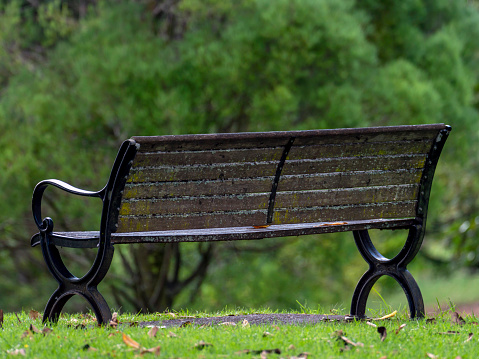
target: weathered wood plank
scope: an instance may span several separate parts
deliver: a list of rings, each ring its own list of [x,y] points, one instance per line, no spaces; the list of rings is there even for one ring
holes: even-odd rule
[[[355,188],[335,189],[309,191],[298,191],[278,192],[276,195],[275,210],[290,208],[300,209],[299,208],[330,206],[364,204],[388,202],[395,202],[412,201],[417,199],[419,186],[415,185],[400,185],[396,186],[359,187]]]
[[[127,183],[124,190],[123,199],[161,198],[170,197],[196,196],[209,195],[222,195],[256,193],[270,192],[274,177],[258,178],[231,179],[219,180],[204,180],[173,182],[160,182],[152,183],[148,182],[138,183]]]
[[[388,219],[408,218],[415,216],[416,205],[417,201],[409,201],[407,202],[400,202],[372,204],[351,205],[324,207],[317,207],[294,209],[276,209],[274,213],[273,224],[303,223],[341,221],[367,220],[383,218]]]
[[[142,231],[161,230],[176,230],[198,228],[228,227],[247,226],[262,225],[266,223],[267,210],[251,210],[249,211],[210,213],[202,213],[179,215],[165,215],[160,217],[152,216],[137,217],[123,216],[119,216],[119,221],[118,232]]]
[[[134,167],[153,167],[161,165],[175,165],[196,164],[194,165],[204,164],[208,165],[222,163],[260,162],[269,162],[273,161],[277,163],[280,160],[283,150],[281,146],[276,148],[264,148],[217,150],[185,151],[165,152],[141,152],[136,155],[134,163]]]
[[[269,201],[270,193],[259,193],[257,194],[244,194],[236,195],[181,197],[123,201],[120,211],[120,215],[127,216],[135,216],[173,214],[182,214],[195,213],[222,212],[248,210],[267,209]]]
[[[286,161],[282,173],[283,176],[288,175],[307,174],[339,172],[360,171],[389,171],[405,169],[418,169],[424,167],[426,155],[399,155],[397,156],[379,156],[352,158],[339,158],[311,160]]]
[[[380,186],[398,184],[396,185],[409,184],[419,184],[423,172],[419,169],[414,169],[410,170],[380,171],[348,172],[339,172],[316,174],[282,175],[278,187],[278,191],[286,191],[324,189],[349,188],[371,186]]]
[[[277,166],[277,162],[263,162],[259,163],[243,163],[204,165],[168,166],[160,166],[151,168],[139,169],[132,168],[127,182],[134,182],[132,183],[143,182],[181,181],[202,180],[226,180],[238,178],[249,178],[275,176]]]
[[[331,158],[336,158],[370,156],[404,155],[409,154],[426,154],[429,150],[431,146],[431,140],[393,142],[353,143],[348,143],[321,145],[301,146],[293,146],[290,151],[288,156],[288,160],[312,159]]]

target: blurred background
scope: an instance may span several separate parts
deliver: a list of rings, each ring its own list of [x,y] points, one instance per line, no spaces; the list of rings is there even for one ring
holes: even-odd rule
[[[0,310],[14,311],[34,309],[42,311],[56,284],[44,264],[40,248],[30,248],[30,237],[37,232],[31,213],[31,194],[36,183],[45,178],[58,178],[84,189],[99,190],[104,186],[120,143],[133,135],[152,135],[331,128],[432,123],[444,122],[453,128],[438,165],[431,196],[426,237],[421,251],[409,268],[420,284],[428,308],[453,304],[469,306],[479,302],[479,1],[468,0],[136,0],[72,0],[0,0]],[[99,289],[113,308],[121,311],[207,310],[242,307],[268,307],[275,310],[344,309],[347,313],[355,284],[367,267],[356,249],[351,233],[230,243],[201,244],[117,246],[113,265]],[[54,218],[56,230],[99,230],[100,201],[63,195],[60,191],[48,190],[43,214]],[[373,309],[386,306],[407,308],[404,295],[392,279],[383,278],[374,287],[368,306]],[[393,257],[405,242],[406,231],[373,233],[375,243],[383,254]],[[77,276],[87,271],[95,251],[63,250]],[[85,304],[75,298],[71,305],[74,311]]]

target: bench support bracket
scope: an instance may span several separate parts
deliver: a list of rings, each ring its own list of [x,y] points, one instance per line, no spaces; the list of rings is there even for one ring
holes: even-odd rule
[[[423,226],[417,225],[411,228],[405,245],[399,253],[393,258],[389,259],[380,254],[373,244],[367,230],[355,231],[353,232],[356,244],[360,253],[369,265],[369,269],[364,274],[359,281],[353,294],[350,313],[351,317],[360,319],[365,318],[366,305],[369,294],[373,286],[380,277],[387,275],[393,278],[397,281],[404,291],[408,301],[411,319],[424,317],[425,312],[423,299],[418,285],[406,267],[417,254],[421,245],[423,236]]]

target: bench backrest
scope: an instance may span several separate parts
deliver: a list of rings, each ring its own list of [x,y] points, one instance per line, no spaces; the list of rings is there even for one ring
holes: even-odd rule
[[[431,152],[446,125],[404,126],[348,129],[254,133],[133,137],[138,149],[127,178],[120,205],[117,232],[128,232],[227,227],[258,226],[273,224],[306,223],[355,220],[413,218],[418,215],[420,192],[424,197],[424,187],[429,190],[435,163],[431,163]],[[433,166],[430,178],[424,178],[424,171]]]

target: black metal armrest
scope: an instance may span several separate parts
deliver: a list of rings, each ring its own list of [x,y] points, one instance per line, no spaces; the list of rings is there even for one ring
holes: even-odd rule
[[[106,187],[99,191],[89,191],[77,188],[65,182],[59,180],[53,179],[50,179],[41,181],[37,184],[34,190],[32,200],[32,209],[34,220],[36,224],[40,231],[44,231],[47,230],[47,222],[52,223],[50,219],[42,220],[41,209],[41,205],[43,194],[46,188],[50,185],[58,188],[66,192],[77,195],[81,196],[92,197],[97,197],[103,200],[105,196]],[[32,244],[35,242],[32,237]]]

